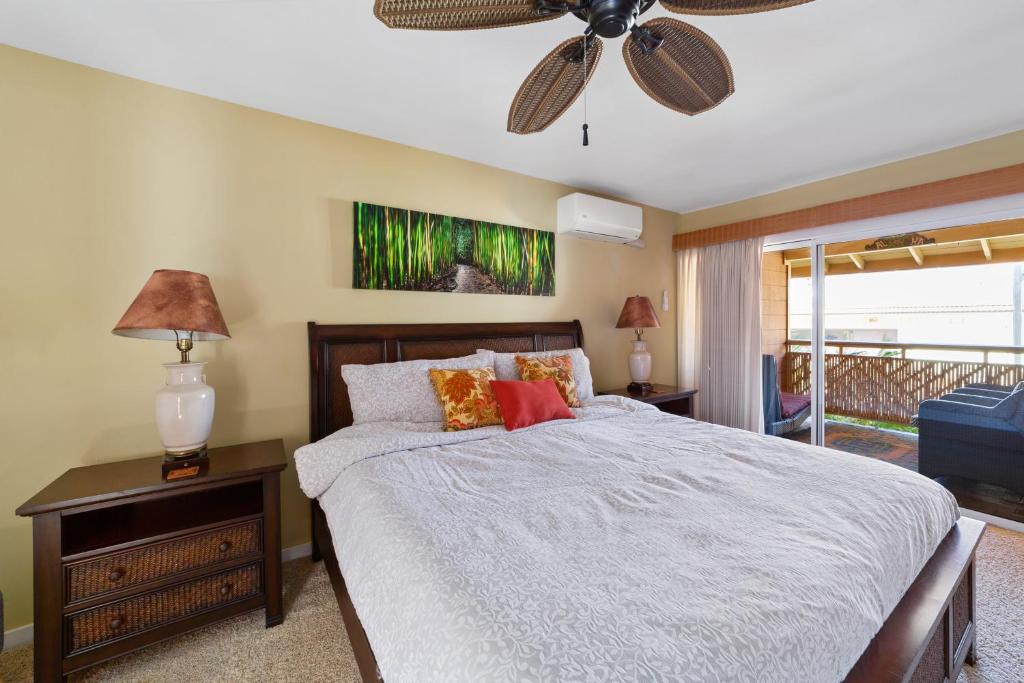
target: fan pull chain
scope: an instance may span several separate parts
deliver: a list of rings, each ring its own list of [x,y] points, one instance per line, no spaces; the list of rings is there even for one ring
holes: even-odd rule
[[[583,133],[583,147],[589,146],[589,138],[588,131],[589,127],[587,121],[588,117],[587,110],[587,83],[588,65],[588,37],[584,34],[583,41],[583,63],[584,67],[583,74],[583,94],[584,116],[584,122],[582,127]]]

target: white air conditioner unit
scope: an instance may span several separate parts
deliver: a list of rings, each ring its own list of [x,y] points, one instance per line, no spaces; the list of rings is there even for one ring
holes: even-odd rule
[[[643,213],[642,208],[580,193],[574,193],[558,199],[557,231],[562,234],[566,234],[582,238],[622,244],[626,244],[638,241],[642,233],[643,225]]]

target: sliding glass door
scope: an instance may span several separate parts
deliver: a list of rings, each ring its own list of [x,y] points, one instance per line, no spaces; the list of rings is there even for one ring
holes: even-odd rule
[[[763,336],[765,356],[773,354],[780,412],[770,417],[770,390],[766,389],[766,428],[770,433],[884,461],[918,471],[945,484],[962,499],[1002,517],[1024,521],[1024,474],[1011,453],[1024,451],[1024,393],[1013,395],[1024,378],[1022,290],[1024,286],[1024,221],[1015,219],[893,235],[863,235],[842,240],[807,240],[774,245],[766,250],[763,277]]]

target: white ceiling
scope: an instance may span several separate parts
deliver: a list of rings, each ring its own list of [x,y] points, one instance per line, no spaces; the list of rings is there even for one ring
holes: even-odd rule
[[[731,57],[737,92],[716,109],[690,119],[649,100],[630,78],[621,58],[621,39],[610,40],[588,91],[591,147],[581,148],[582,100],[545,132],[522,138],[505,132],[507,109],[521,81],[548,50],[585,27],[575,16],[514,28],[459,33],[391,31],[374,19],[370,0],[0,0],[0,42],[137,78],[460,157],[677,211],[687,211],[724,203],[1024,128],[1023,52],[1024,0],[822,0],[785,10],[746,16],[684,18],[713,36]],[[671,14],[658,7],[643,18]]]

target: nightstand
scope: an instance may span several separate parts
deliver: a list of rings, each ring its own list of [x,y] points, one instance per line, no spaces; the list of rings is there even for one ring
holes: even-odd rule
[[[641,395],[630,393],[626,388],[596,392],[600,395],[618,395],[654,405],[664,412],[684,417],[693,418],[693,398],[698,390],[665,385],[655,384],[652,391]]]
[[[209,449],[209,470],[202,476],[168,482],[162,479],[163,455],[70,469],[16,510],[17,515],[33,517],[35,681],[63,681],[69,673],[244,612],[264,608],[267,628],[283,622],[281,562],[279,473],[287,466],[282,440],[275,440]]]

